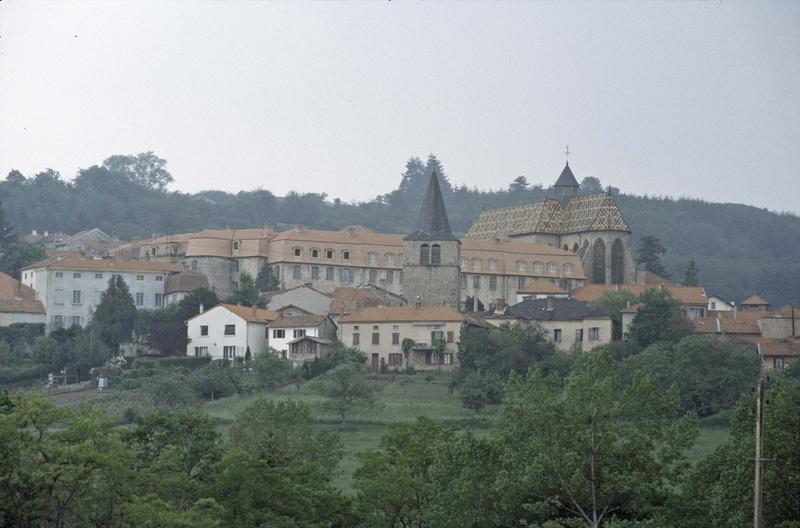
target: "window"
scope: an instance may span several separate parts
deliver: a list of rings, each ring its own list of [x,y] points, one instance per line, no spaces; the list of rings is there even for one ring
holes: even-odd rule
[[[378,325],[374,325],[372,331],[373,331],[372,336],[372,344],[375,345],[379,345],[380,343],[380,338],[379,327]]]
[[[534,262],[533,265],[533,272],[539,274],[543,272],[544,266],[542,262]]]
[[[710,303],[710,309],[712,310],[716,310],[716,302],[712,301]]]
[[[777,370],[778,369],[783,369],[784,367],[784,358],[780,357],[776,357],[774,358],[773,359],[773,368]]]
[[[235,324],[226,324],[224,330],[224,335],[235,335],[235,331],[236,327]]]
[[[152,256],[156,256],[157,254],[157,247],[151,247],[150,249],[150,253]]]
[[[77,279],[81,278],[82,274],[80,272],[76,272],[74,273],[73,274],[73,278]]]
[[[378,254],[374,252],[369,252],[368,255],[368,261],[370,265],[377,265],[378,261]]]
[[[193,271],[197,271],[198,269],[198,261],[196,260],[192,260],[191,263],[191,268]]]
[[[488,260],[488,268],[491,270],[497,270],[498,268],[498,262],[497,260],[492,258]]]
[[[403,355],[400,353],[390,353],[389,356],[389,360],[388,362],[390,366],[401,366],[402,364],[402,359]]]
[[[231,359],[235,358],[236,354],[236,347],[234,346],[224,346],[223,349],[223,358],[226,359]]]
[[[547,273],[552,274],[553,274],[557,273],[558,267],[555,263],[551,262],[550,262],[548,263],[547,264]]]
[[[103,279],[103,274],[101,273],[95,273],[94,276],[95,279]]]
[[[275,339],[284,339],[285,337],[285,329],[273,329],[272,334],[272,338]]]
[[[326,259],[332,260],[334,257],[334,250],[330,249],[328,249],[325,251]]]
[[[518,272],[522,273],[526,273],[527,271],[527,265],[526,261],[522,260],[518,260],[516,263],[516,268]]]
[[[143,281],[144,279],[144,275],[137,275],[136,278],[137,281]]]
[[[399,345],[400,343],[400,336],[399,332],[395,331],[393,331],[392,336],[392,345]]]
[[[160,275],[159,275],[155,277],[155,281],[160,282],[164,280],[164,277]]]
[[[461,287],[462,289],[466,289],[467,287],[467,276],[465,273],[461,273],[460,277],[461,281]]]
[[[205,357],[209,355],[208,352],[208,347],[194,347],[194,353],[195,357]]]
[[[73,290],[72,293],[72,304],[76,304],[77,305],[81,304],[81,290]]]
[[[301,257],[302,253],[302,249],[300,248],[293,248],[293,253],[294,257]]]
[[[368,272],[368,282],[373,284],[377,283],[377,270],[371,269]]]
[[[208,336],[208,325],[201,325],[200,328],[200,335],[203,336]]]
[[[562,330],[560,329],[553,329],[553,341],[559,344],[562,340]]]
[[[563,265],[563,273],[566,275],[571,275],[573,272],[573,265],[569,263],[567,263]]]
[[[589,328],[589,340],[594,341],[596,341],[600,339],[600,328],[598,327],[593,327]]]
[[[435,330],[431,332],[431,345],[435,345],[438,341],[442,340],[443,342],[444,338],[444,332],[440,330]]]
[[[234,251],[238,251],[240,247],[240,242],[238,241],[234,241],[233,244],[233,249]]]
[[[53,318],[53,323],[58,326],[63,326],[63,315],[54,315]]]
[[[55,277],[58,278],[63,278],[63,272],[55,272]]]
[[[320,272],[320,270],[318,266],[313,266],[311,269],[311,276],[312,280],[319,280]]]
[[[295,279],[300,279],[301,277],[301,266],[299,265],[294,265],[292,268],[292,278]]]
[[[451,365],[452,363],[452,358],[453,354],[451,353],[444,353],[443,356],[443,364],[446,365]]]
[[[441,264],[441,247],[437,244],[433,244],[431,248],[431,265],[437,266]]]
[[[582,329],[576,329],[575,336],[575,341],[578,342],[583,342],[584,338],[584,330]]]
[[[306,330],[304,329],[294,329],[293,332],[293,338],[297,338],[302,337],[306,335]]]
[[[481,279],[480,275],[477,275],[473,276],[473,288],[478,289],[479,287],[480,289]]]
[[[157,307],[161,307],[163,304],[163,295],[159,293],[155,293],[154,305]]]
[[[79,326],[81,325],[81,316],[72,316],[71,319],[71,325],[74,326],[76,325]]]
[[[384,255],[385,266],[393,266],[395,263],[395,258],[394,254],[388,253]]]
[[[340,281],[346,283],[353,282],[353,277],[352,270],[348,268],[340,268]]]
[[[326,267],[326,280],[333,281],[334,279],[334,268],[332,267]]]
[[[392,270],[387,270],[386,273],[386,282],[391,284],[392,283],[394,282],[394,271]]]
[[[430,265],[430,246],[427,244],[422,244],[420,248],[420,265]]]
[[[473,258],[471,262],[472,266],[473,269],[478,270],[481,268],[481,260],[478,258]]]
[[[349,250],[345,250],[342,252],[342,256],[343,260],[350,260],[351,256],[351,252]]]
[[[497,276],[493,275],[489,277],[489,289],[493,291],[497,289]]]
[[[62,289],[56,289],[54,292],[54,303],[57,304],[64,304],[64,290]]]
[[[312,248],[311,253],[312,258],[319,258],[320,253],[319,249],[313,249]]]
[[[518,277],[517,282],[517,287],[518,291],[520,291],[524,289],[525,285],[525,278],[523,277]]]
[[[352,335],[352,342],[353,346],[357,346],[360,345],[360,334],[356,332],[355,331]]]
[[[454,332],[452,331],[448,331],[447,334],[447,343],[453,343],[454,341]]]
[[[144,293],[138,291],[135,295],[135,302],[136,306],[143,306],[144,304]]]
[[[467,259],[463,257],[461,257],[459,261],[459,265],[461,269],[465,269],[467,267],[468,263]]]

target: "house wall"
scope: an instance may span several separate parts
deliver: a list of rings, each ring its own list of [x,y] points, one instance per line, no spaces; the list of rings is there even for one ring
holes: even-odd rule
[[[230,296],[234,289],[234,283],[238,282],[239,270],[239,264],[238,259],[212,256],[199,256],[197,257],[188,257],[183,263],[188,269],[201,272],[207,276],[209,283],[209,288],[216,293],[219,298],[224,299]]]
[[[313,288],[325,293],[333,293],[337,287],[352,287],[362,284],[371,283],[393,293],[402,294],[401,269],[382,269],[327,262],[323,258],[320,263],[288,262],[281,262],[273,264],[273,270],[277,271],[281,289],[290,289],[310,283]],[[333,272],[333,278],[328,278],[327,268],[331,268]],[[371,271],[375,278],[374,282],[370,280]],[[315,279],[315,267],[318,274]]]
[[[446,341],[448,332],[452,332],[453,340],[446,344],[445,353],[450,354],[450,365],[425,365],[425,353],[417,352],[412,355],[412,360],[416,370],[422,370],[451,369],[457,366],[458,341],[462,322],[392,322],[374,323],[370,322],[350,323],[344,322],[340,323],[338,331],[338,338],[344,345],[355,347],[368,354],[367,366],[373,367],[373,354],[377,354],[378,364],[382,358],[392,369],[389,353],[402,354],[401,344],[404,339],[409,338],[420,344],[431,345],[431,331],[442,331]],[[376,331],[379,335],[379,344],[372,344],[372,335]],[[392,335],[395,331],[400,334],[397,344],[392,344]],[[355,345],[353,335],[359,333],[359,343]],[[404,368],[405,364],[401,364],[398,368]]]
[[[120,274],[128,287],[138,309],[153,309],[159,307],[157,295],[163,300],[164,286],[167,273],[158,271],[113,271],[41,268],[41,269],[23,271],[23,284],[32,287],[36,292],[36,297],[44,306],[49,327],[61,326],[68,327],[74,324],[86,326],[100,301],[102,293],[106,291],[110,279],[113,274]],[[79,302],[73,302],[73,291],[80,291]]]
[[[714,296],[709,296],[708,301],[707,310],[722,311],[733,311],[733,306],[722,299],[718,297]]]
[[[294,334],[294,330],[305,330],[305,335],[315,337],[326,337],[320,335],[320,328],[315,326],[309,327],[272,328],[269,331],[269,346],[277,351],[279,351],[283,357],[287,357],[289,348],[288,342],[295,339]],[[278,331],[283,329],[285,338],[276,337],[276,331]]]
[[[236,346],[236,357],[244,357],[249,345],[252,354],[266,350],[267,343],[266,334],[267,323],[249,323],[240,317],[221,306],[217,306],[187,321],[187,356],[195,356],[198,352],[195,348],[206,347],[208,355],[215,359],[223,359],[225,346]],[[235,324],[235,334],[231,336],[224,335],[225,325]],[[208,325],[208,336],[202,336],[200,328],[204,325]]]
[[[544,332],[548,340],[554,343],[557,348],[562,351],[571,351],[576,343],[577,337],[576,330],[583,330],[583,341],[579,342],[581,351],[587,352],[598,346],[606,345],[611,342],[612,332],[612,322],[610,318],[590,318],[585,320],[567,321],[543,321],[513,320],[513,324],[525,325],[538,325]],[[488,319],[489,323],[495,326],[499,326],[504,323],[509,322],[509,319]],[[591,328],[597,328],[600,336],[596,339],[590,339],[590,332]],[[561,329],[561,342],[556,342],[554,338],[556,329]]]
[[[784,339],[792,336],[792,319],[781,317],[765,317],[758,320],[758,325],[761,332],[761,337],[770,338]],[[796,317],[794,323],[795,331],[795,335],[800,335],[800,317]]]
[[[26,313],[14,312],[0,312],[0,327],[8,326],[17,323],[47,324],[47,318],[45,314]]]
[[[313,314],[327,314],[330,309],[331,297],[328,296],[314,289],[305,287],[299,287],[294,289],[276,294],[270,297],[267,308],[273,310],[277,310],[288,305],[292,305]]]
[[[460,289],[460,241],[423,241],[406,241],[403,256],[403,272],[404,276],[403,293],[409,304],[415,304],[418,298],[423,305],[440,305],[444,304],[455,309],[459,309],[461,300]],[[440,247],[441,265],[426,265],[420,264],[420,251],[423,244],[431,246],[437,243]]]

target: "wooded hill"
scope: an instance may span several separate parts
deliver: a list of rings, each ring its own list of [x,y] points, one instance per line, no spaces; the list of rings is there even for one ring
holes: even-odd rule
[[[165,167],[166,161],[148,153],[137,156],[112,156],[101,165],[84,169],[70,182],[51,169],[28,177],[14,170],[0,185],[0,199],[7,219],[21,235],[34,229],[72,233],[95,226],[122,239],[226,227],[252,227],[271,223],[278,230],[297,224],[324,229],[338,229],[348,225],[362,225],[377,231],[404,233],[411,232],[430,171],[435,167],[443,177],[442,187],[452,228],[458,235],[465,232],[482,209],[537,201],[553,195],[552,190],[518,178],[500,190],[488,191],[451,184],[442,164],[432,155],[425,161],[412,157],[401,175],[398,188],[369,202],[348,203],[316,193],[291,193],[279,198],[267,190],[271,182],[263,181],[257,190],[234,193],[208,191],[192,194],[165,191],[172,179]],[[631,226],[634,250],[641,236],[655,235],[668,250],[663,259],[673,281],[680,282],[690,258],[696,261],[701,282],[708,292],[739,302],[755,291],[775,305],[800,302],[800,217],[744,205],[708,203],[700,200],[642,197],[624,194],[611,187],[627,223]],[[604,190],[597,178],[584,178],[581,192],[599,192]],[[540,177],[549,184],[556,175]],[[498,187],[505,182],[491,179]]]

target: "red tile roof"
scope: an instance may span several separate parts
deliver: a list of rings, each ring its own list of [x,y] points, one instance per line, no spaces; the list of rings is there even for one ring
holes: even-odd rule
[[[427,322],[431,321],[442,322],[460,322],[466,320],[465,316],[456,310],[446,306],[382,306],[363,308],[352,314],[341,317],[339,321],[345,323],[392,322]]]
[[[751,306],[769,306],[768,302],[756,294],[754,293],[751,297],[741,302],[740,305]]]
[[[624,290],[628,291],[636,295],[640,295],[648,289],[659,287],[655,286],[624,284],[617,285],[601,284],[590,284],[578,288],[572,291],[572,296],[577,299],[587,302],[591,302],[597,300],[605,292]],[[682,305],[707,306],[707,298],[703,287],[691,287],[671,285],[664,285],[660,287],[668,290],[674,298]]]

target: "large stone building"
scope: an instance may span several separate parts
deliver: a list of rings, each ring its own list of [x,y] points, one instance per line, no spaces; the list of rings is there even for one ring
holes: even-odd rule
[[[420,208],[417,228],[408,235],[378,233],[360,226],[349,226],[337,231],[309,229],[299,225],[278,233],[269,226],[252,229],[217,229],[134,242],[119,249],[128,257],[149,260],[179,262],[189,269],[203,272],[218,295],[225,299],[236,287],[240,273],[245,271],[255,276],[266,262],[278,277],[281,291],[307,284],[324,293],[331,294],[337,288],[371,284],[406,298],[409,304],[445,304],[452,307],[479,310],[492,305],[498,299],[516,299],[519,292],[535,281],[549,281],[568,292],[587,283],[635,283],[639,278],[628,245],[629,230],[611,194],[578,195],[579,184],[567,165],[555,185],[557,199],[482,212],[461,241],[452,234],[442,199],[438,176],[433,173]]]
[[[554,187],[557,198],[532,203],[483,211],[465,235],[465,239],[480,240],[507,239],[517,241],[526,241],[558,247],[577,255],[589,282],[597,284],[620,284],[637,282],[637,271],[630,252],[629,241],[630,230],[619,210],[612,195],[607,193],[578,195],[579,185],[567,163]]]

